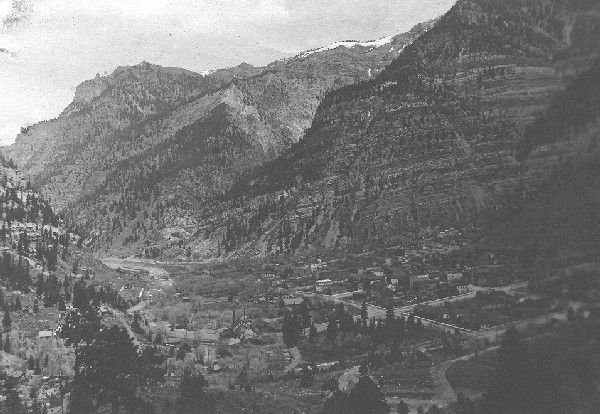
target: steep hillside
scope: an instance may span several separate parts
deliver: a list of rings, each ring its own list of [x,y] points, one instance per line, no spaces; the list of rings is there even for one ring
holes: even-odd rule
[[[155,135],[159,130],[168,133],[169,125],[163,126],[163,119],[179,107],[225,85],[224,80],[207,77],[177,68],[164,68],[146,63],[130,67],[119,67],[110,76],[97,77],[78,86],[73,101],[58,118],[33,125],[18,136],[15,144],[3,149],[3,153],[15,162],[32,180],[35,186],[40,188],[55,201],[57,207],[62,207],[67,203],[77,200],[81,195],[92,192],[100,185],[116,163],[136,155],[153,146],[163,138]]]
[[[179,69],[163,68],[147,64],[118,69],[111,75],[86,82],[79,87],[73,103],[55,120],[35,125],[19,136],[15,144],[4,149],[4,153],[18,164],[60,209],[70,204],[69,211],[74,220],[85,225],[97,248],[116,244],[118,248],[132,240],[146,238],[150,228],[158,230],[180,222],[193,227],[195,222],[190,219],[199,205],[226,190],[242,172],[274,158],[299,139],[310,124],[321,99],[329,90],[370,78],[381,72],[404,48],[433,24],[420,24],[408,33],[378,41],[342,43],[301,54],[291,59],[275,62],[265,68],[254,68],[246,64],[227,70],[219,70],[203,76]]]
[[[529,151],[527,162],[533,165],[550,157],[562,158],[566,161],[555,164],[547,180],[538,191],[526,194],[516,199],[507,218],[502,224],[490,230],[488,243],[500,250],[512,252],[516,256],[521,251],[526,251],[535,265],[565,265],[575,260],[594,261],[600,249],[600,162],[598,144],[600,140],[600,60],[594,66],[576,79],[563,94],[556,98],[546,111],[525,133],[523,152]]]
[[[542,190],[555,168],[588,149],[572,134],[559,134],[560,144],[550,147],[542,145],[559,138],[540,139],[535,127],[552,114],[553,101],[575,79],[590,68],[600,50],[600,4],[594,1],[525,0],[461,0],[430,30],[409,46],[378,78],[332,92],[325,97],[305,138],[282,156],[239,181],[230,192],[204,210],[200,227],[205,240],[191,244],[198,254],[246,254],[290,253],[309,248],[363,250],[415,241],[424,229],[464,228],[480,230],[503,219],[519,200]]]

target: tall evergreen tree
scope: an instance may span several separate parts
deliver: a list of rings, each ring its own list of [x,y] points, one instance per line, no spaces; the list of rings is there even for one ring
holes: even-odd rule
[[[386,403],[384,396],[375,382],[367,375],[362,375],[354,388],[353,388],[348,396],[348,414],[385,414],[389,413],[389,408]]]
[[[3,326],[4,332],[10,332],[10,331],[12,327],[12,322],[11,317],[7,306],[5,309],[3,320],[2,322]]]
[[[214,413],[216,404],[214,398],[209,395],[204,391],[208,384],[208,383],[200,373],[193,373],[188,370],[185,370],[181,383],[178,390],[177,409],[177,413],[186,414],[209,414]]]

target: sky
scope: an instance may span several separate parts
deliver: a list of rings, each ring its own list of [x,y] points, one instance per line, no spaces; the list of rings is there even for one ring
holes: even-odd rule
[[[0,145],[13,143],[21,126],[56,117],[72,100],[76,86],[85,80],[111,72],[118,66],[132,65],[145,61],[165,66],[175,66],[199,72],[236,65],[243,62],[260,65],[341,40],[372,40],[403,32],[416,24],[441,15],[451,7],[456,0],[163,0],[0,0]]]

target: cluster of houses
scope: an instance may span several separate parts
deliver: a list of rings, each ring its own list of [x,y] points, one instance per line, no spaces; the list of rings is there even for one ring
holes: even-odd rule
[[[211,371],[217,371],[221,368],[216,361],[218,355],[217,348],[220,346],[233,346],[245,341],[252,340],[258,338],[259,332],[257,328],[246,315],[244,310],[242,317],[237,318],[234,310],[231,322],[227,326],[217,329],[207,327],[197,330],[190,331],[185,328],[172,325],[163,341],[164,345],[171,348],[194,354],[196,359],[201,359],[204,366],[210,368]]]

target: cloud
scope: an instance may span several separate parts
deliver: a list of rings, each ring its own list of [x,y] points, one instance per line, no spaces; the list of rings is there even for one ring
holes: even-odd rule
[[[30,0],[12,0],[7,8],[8,2],[4,2],[5,4],[3,8],[6,10],[8,7],[8,12],[3,15],[2,22],[2,27],[5,29],[11,29],[29,20],[33,12],[33,2]]]

